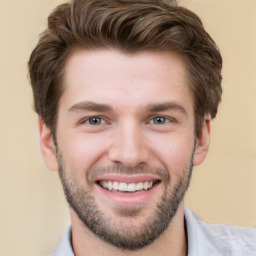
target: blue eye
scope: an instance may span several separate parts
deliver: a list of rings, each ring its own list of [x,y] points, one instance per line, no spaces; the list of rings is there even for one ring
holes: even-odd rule
[[[162,116],[157,116],[151,119],[149,123],[154,124],[160,125],[165,124],[171,121],[170,120],[170,119],[167,118]]]

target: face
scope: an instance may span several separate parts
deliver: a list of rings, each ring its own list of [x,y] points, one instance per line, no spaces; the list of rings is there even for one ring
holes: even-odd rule
[[[202,153],[204,138],[199,138],[199,146],[195,148],[194,107],[193,97],[189,89],[184,64],[180,57],[172,53],[164,53],[144,52],[133,54],[127,54],[113,50],[83,51],[74,52],[66,64],[64,80],[64,92],[60,100],[56,133],[56,148],[54,148],[49,130],[42,124],[41,129],[41,145],[43,158],[50,169],[59,169],[60,175],[66,196],[74,214],[94,233],[104,240],[124,249],[138,249],[151,243],[166,229],[180,206],[185,192],[188,187],[193,164],[198,164],[203,160],[206,153]],[[208,129],[203,129],[203,134],[207,134]]]

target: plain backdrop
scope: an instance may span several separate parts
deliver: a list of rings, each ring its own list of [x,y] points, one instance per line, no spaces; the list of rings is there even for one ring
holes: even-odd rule
[[[32,94],[27,75],[27,60],[38,39],[38,35],[46,26],[47,15],[57,5],[64,2],[60,0],[0,0],[0,98],[0,256],[37,256],[46,255],[55,250],[62,233],[69,222],[69,214],[68,209],[57,174],[46,169],[41,159],[39,151],[37,119],[32,107]],[[223,99],[216,119],[212,123],[211,145],[208,157],[202,165],[194,169],[192,183],[186,197],[186,204],[196,212],[203,220],[213,223],[222,223],[256,227],[256,94],[256,0],[181,0],[180,4],[187,7],[197,13],[201,18],[206,28],[215,40],[220,49],[224,60],[223,75]]]

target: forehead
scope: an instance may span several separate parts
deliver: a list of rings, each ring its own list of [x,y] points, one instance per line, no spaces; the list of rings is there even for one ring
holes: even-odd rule
[[[99,103],[115,105],[127,107],[138,106],[161,102],[166,102],[173,101],[187,105],[188,108],[193,108],[193,98],[188,86],[185,66],[181,57],[175,53],[167,52],[151,52],[125,53],[115,50],[76,50],[69,58],[66,64],[64,74],[64,92],[59,105],[63,104],[68,108],[75,104],[85,101],[95,101]]]

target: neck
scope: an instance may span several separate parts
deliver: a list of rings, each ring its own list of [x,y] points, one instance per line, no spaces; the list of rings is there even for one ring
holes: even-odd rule
[[[185,227],[184,218],[183,204],[181,203],[175,216],[166,230],[153,242],[149,245],[141,249],[133,251],[129,250],[125,250],[115,247],[111,244],[107,243],[91,232],[81,221],[75,212],[71,208],[72,234],[72,239],[73,249],[76,256],[87,256],[98,255],[105,256],[109,255],[114,256],[118,255],[119,256],[127,255],[132,256],[139,256],[158,255],[165,256],[169,255],[176,256],[185,256],[187,252],[187,243]]]

